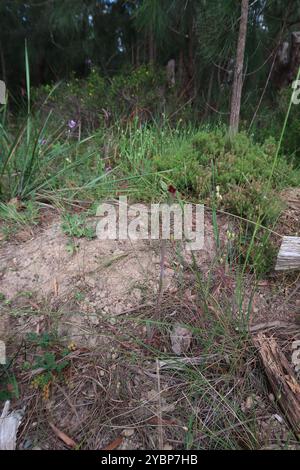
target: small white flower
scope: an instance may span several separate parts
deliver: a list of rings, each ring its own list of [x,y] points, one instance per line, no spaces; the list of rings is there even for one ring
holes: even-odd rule
[[[216,196],[219,201],[222,201],[223,198],[221,194],[220,193],[220,186],[216,186]]]
[[[235,233],[229,230],[227,232],[227,236],[228,240],[234,240],[235,238]]]

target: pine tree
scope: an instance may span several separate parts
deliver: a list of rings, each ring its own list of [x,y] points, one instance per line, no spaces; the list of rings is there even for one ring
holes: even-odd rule
[[[230,135],[233,136],[238,132],[239,126],[240,116],[241,102],[243,82],[243,78],[244,62],[246,41],[247,31],[248,15],[249,11],[249,0],[242,0],[241,9],[240,29],[239,32],[236,60],[234,75],[232,94],[231,104],[230,123]]]

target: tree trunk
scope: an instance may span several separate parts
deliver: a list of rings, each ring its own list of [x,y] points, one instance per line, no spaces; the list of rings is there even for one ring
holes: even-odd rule
[[[207,95],[205,111],[204,110],[203,120],[206,120],[210,111],[210,104],[212,93],[214,77],[214,68],[213,68],[211,73],[209,82]]]
[[[181,87],[183,87],[184,81],[184,52],[182,47],[181,47],[179,55],[178,68],[178,80],[180,84]]]
[[[245,50],[247,31],[247,27],[249,8],[249,0],[242,0],[240,26],[237,50],[236,62],[234,76],[232,95],[231,103],[230,124],[230,135],[233,136],[238,132],[239,127],[240,115],[241,101],[243,82],[243,76],[244,60]]]
[[[136,50],[136,60],[135,64],[137,68],[138,67],[140,66],[140,45],[139,41],[137,41]]]
[[[149,34],[149,63],[152,67],[154,65],[155,61],[155,50],[154,37],[152,27]]]

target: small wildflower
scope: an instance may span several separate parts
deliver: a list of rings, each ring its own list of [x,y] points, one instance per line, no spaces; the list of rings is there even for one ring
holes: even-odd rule
[[[229,230],[227,230],[227,239],[230,240],[235,240],[235,233]]]
[[[77,126],[77,122],[74,120],[70,120],[69,119],[68,124],[69,129],[73,129]]]
[[[50,394],[50,383],[43,385],[43,390],[42,395],[44,400],[49,400]]]
[[[221,194],[220,193],[220,186],[216,186],[216,196],[219,201],[222,201],[223,198]]]
[[[168,191],[169,193],[173,195],[175,195],[177,190],[176,189],[174,186],[170,185],[169,184]]]
[[[76,349],[76,344],[74,342],[70,342],[72,343],[69,343],[68,348],[70,351],[75,351]]]

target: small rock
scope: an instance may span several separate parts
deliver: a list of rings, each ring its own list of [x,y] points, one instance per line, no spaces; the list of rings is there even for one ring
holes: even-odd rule
[[[114,307],[114,312],[117,316],[118,315],[122,314],[124,309],[122,304],[120,302],[118,305],[117,303]]]
[[[122,432],[122,436],[126,437],[129,438],[127,437],[132,437],[134,435],[135,431],[135,429],[131,428],[127,429],[124,429]]]
[[[250,410],[253,406],[254,401],[252,396],[249,396],[248,398],[247,396],[246,403],[245,405],[247,410]]]
[[[280,424],[283,424],[284,420],[283,419],[280,415],[276,414],[272,416],[274,417],[273,418],[277,420]]]
[[[163,446],[163,450],[168,451],[174,450],[173,449],[173,448],[170,444],[166,444]]]

